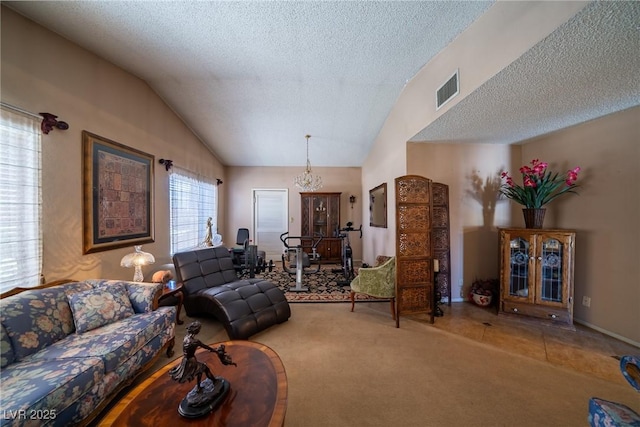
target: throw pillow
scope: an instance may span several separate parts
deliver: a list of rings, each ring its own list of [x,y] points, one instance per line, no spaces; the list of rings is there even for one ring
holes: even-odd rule
[[[173,275],[171,271],[169,270],[162,270],[153,274],[151,282],[154,283],[160,283],[165,284],[169,282],[169,281],[173,279]]]
[[[391,258],[390,256],[378,255],[375,262],[374,267],[379,267]]]
[[[127,291],[124,285],[114,285],[104,286],[80,292],[69,295],[69,300],[76,328],[76,333],[83,333],[128,317],[134,314],[132,306],[129,300]]]
[[[7,366],[15,361],[15,356],[8,334],[5,329],[4,325],[0,324],[0,367],[3,368]]]

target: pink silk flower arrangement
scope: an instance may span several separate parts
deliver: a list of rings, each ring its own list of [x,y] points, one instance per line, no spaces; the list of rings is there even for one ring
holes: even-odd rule
[[[522,186],[515,184],[512,177],[506,172],[502,172],[501,176],[504,181],[499,192],[506,197],[528,208],[541,208],[561,195],[567,193],[571,193],[578,194],[575,190],[578,186],[575,182],[581,169],[580,167],[576,167],[568,171],[565,175],[560,175],[552,172],[547,169],[548,163],[539,161],[539,159],[535,159],[531,161],[531,167],[526,165],[521,167],[520,171],[522,175],[523,182]]]

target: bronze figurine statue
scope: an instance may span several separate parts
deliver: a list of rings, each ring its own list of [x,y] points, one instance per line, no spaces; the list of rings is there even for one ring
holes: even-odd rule
[[[201,342],[196,336],[202,330],[200,321],[194,321],[187,328],[187,334],[183,341],[183,357],[180,364],[171,369],[169,373],[174,381],[181,383],[189,382],[196,378],[196,385],[185,397],[178,408],[178,412],[185,417],[193,418],[205,415],[219,406],[229,392],[230,386],[227,380],[219,376],[215,376],[206,364],[197,360],[195,353],[198,348],[204,348],[217,354],[218,358],[223,365],[230,365],[237,366],[226,352],[226,348],[223,343],[215,349]],[[206,376],[203,382],[202,377]]]

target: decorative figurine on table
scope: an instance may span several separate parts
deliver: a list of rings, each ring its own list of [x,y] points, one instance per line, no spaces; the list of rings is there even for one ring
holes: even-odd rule
[[[180,364],[169,371],[172,379],[180,383],[189,382],[195,378],[197,382],[196,386],[189,392],[179,405],[178,411],[183,417],[194,418],[204,416],[217,408],[224,400],[230,389],[230,384],[225,378],[214,375],[206,364],[197,360],[195,353],[199,346],[217,354],[222,365],[232,365],[237,366],[226,352],[224,344],[219,345],[216,349],[203,343],[195,337],[201,330],[201,325],[200,321],[195,321],[186,328],[188,333],[183,340],[183,358]],[[203,375],[207,377],[202,380]]]
[[[201,244],[201,246],[205,247],[209,247],[213,246],[212,219],[210,216],[207,221],[205,238]]]

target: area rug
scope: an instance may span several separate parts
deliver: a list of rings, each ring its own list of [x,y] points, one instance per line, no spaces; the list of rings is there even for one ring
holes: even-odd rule
[[[339,267],[339,265],[324,265],[318,273],[303,275],[303,282],[302,287],[308,288],[308,291],[290,291],[290,289],[296,287],[296,278],[295,274],[290,274],[284,271],[279,264],[270,272],[266,271],[255,276],[260,277],[268,280],[276,284],[283,290],[288,301],[294,303],[350,302],[350,287],[348,284],[344,285],[338,284],[339,281],[344,280],[344,276],[339,273],[334,273],[332,270]],[[356,302],[362,301],[373,302],[383,302],[388,300],[375,298],[362,294],[356,294],[355,298]]]

